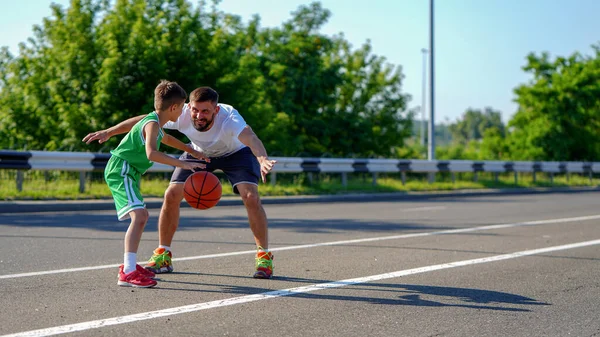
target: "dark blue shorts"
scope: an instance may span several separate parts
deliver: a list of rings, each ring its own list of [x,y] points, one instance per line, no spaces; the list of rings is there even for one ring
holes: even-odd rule
[[[258,186],[260,175],[260,166],[257,159],[248,147],[244,147],[238,151],[228,156],[214,158],[210,158],[210,163],[206,163],[206,171],[211,172],[218,170],[223,171],[232,185],[234,193],[239,194],[236,185],[240,183],[250,183]],[[184,183],[188,176],[192,174],[192,171],[176,167],[171,178],[171,183]],[[205,163],[185,152],[178,159],[192,162],[198,162]]]

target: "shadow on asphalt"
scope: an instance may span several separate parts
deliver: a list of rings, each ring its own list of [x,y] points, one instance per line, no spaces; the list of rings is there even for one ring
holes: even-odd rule
[[[365,283],[363,284],[350,284],[343,289],[350,290],[355,293],[359,291],[365,292],[365,296],[347,295],[337,295],[313,293],[296,293],[284,296],[308,299],[319,300],[363,302],[376,305],[397,305],[427,307],[455,307],[480,310],[487,310],[517,312],[530,312],[531,310],[522,306],[546,306],[550,304],[532,298],[510,293],[480,289],[404,284],[374,283]],[[249,295],[278,292],[277,290],[271,291],[258,287],[231,285],[216,283],[179,281],[165,279],[158,282],[161,290],[186,292],[191,291],[195,292],[222,293],[240,295]],[[322,280],[276,276],[271,281],[281,281],[299,283],[291,287],[334,282],[330,280]],[[201,276],[205,279],[212,277],[242,278],[247,279],[249,278],[236,275],[227,275],[185,272],[178,272],[173,274],[196,276]],[[194,286],[188,290],[187,286]]]
[[[432,226],[416,223],[385,221],[361,221],[349,219],[329,219],[325,220],[269,218],[269,228],[285,229],[303,233],[325,233],[339,231],[361,231],[378,232],[424,230],[453,229],[452,227]],[[0,226],[13,226],[27,228],[53,228],[72,229],[77,228],[113,232],[126,232],[129,221],[118,222],[114,216],[96,214],[92,216],[88,214],[70,213],[68,214],[40,214],[25,216],[21,214],[0,215]],[[249,228],[247,216],[235,216],[203,218],[182,216],[177,233],[192,229],[226,229]],[[146,226],[144,233],[157,232],[157,217],[152,217]]]

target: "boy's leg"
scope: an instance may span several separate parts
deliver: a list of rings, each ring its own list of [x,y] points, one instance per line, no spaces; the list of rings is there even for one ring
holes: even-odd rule
[[[131,168],[128,162],[118,157],[112,156],[108,162],[104,172],[105,180],[110,190],[114,200],[117,213],[118,220],[123,221],[130,218],[130,212],[137,209],[145,209],[145,205],[139,189],[139,182],[141,175],[135,169]]]
[[[139,180],[141,175],[129,166],[128,162],[117,157],[112,156],[109,161],[105,170],[105,179],[114,199],[118,217],[121,221],[131,217],[131,222],[126,234],[124,242],[124,264],[119,267],[118,284],[122,286],[147,287],[151,287],[156,285],[156,281],[150,279],[151,275],[142,268],[138,268],[136,262],[137,252],[143,231],[148,219],[148,214],[139,189]]]
[[[132,261],[128,260],[127,256],[136,255],[138,250],[142,235],[149,216],[147,209],[137,209],[130,212],[131,222],[125,236],[124,245],[124,253],[126,257],[124,263],[124,272],[128,273],[136,269],[136,259]]]
[[[183,189],[185,180],[194,172],[177,167],[174,171],[171,178],[171,182],[165,191],[164,198],[159,217],[158,225],[159,237],[159,247],[155,250],[153,255],[149,260],[146,269],[155,273],[167,273],[173,271],[171,246],[173,238],[178,227],[180,215],[180,205],[183,198]],[[185,161],[202,162],[184,152],[179,159]]]

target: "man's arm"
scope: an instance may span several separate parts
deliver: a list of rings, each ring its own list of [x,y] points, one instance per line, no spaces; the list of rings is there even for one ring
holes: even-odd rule
[[[88,144],[97,139],[99,143],[103,143],[107,141],[112,136],[129,132],[134,125],[147,115],[141,115],[139,116],[133,117],[121,122],[118,124],[106,129],[90,133],[84,137],[82,141]]]
[[[272,170],[273,166],[276,162],[275,160],[269,160],[268,157],[267,152],[262,142],[253,131],[250,126],[246,125],[246,126],[239,135],[238,138],[242,143],[250,148],[255,156],[256,156],[261,167],[261,176],[263,183],[266,182],[266,175]]]

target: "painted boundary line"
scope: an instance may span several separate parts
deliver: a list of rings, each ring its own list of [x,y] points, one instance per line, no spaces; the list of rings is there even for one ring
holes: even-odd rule
[[[482,258],[459,261],[381,274],[332,282],[267,292],[260,294],[249,295],[220,300],[141,313],[73,324],[0,336],[1,337],[48,336],[87,330],[128,323],[168,316],[234,305],[280,297],[296,295],[325,289],[329,289],[411,275],[446,269],[505,260],[545,253],[578,248],[600,244],[600,240],[587,241],[563,245],[499,255]]]
[[[462,233],[510,228],[528,226],[574,222],[600,219],[600,215],[590,215],[577,217],[552,219],[493,225],[446,230],[405,234],[390,236],[336,241],[274,248],[270,249],[272,252],[281,251],[303,249],[318,247],[380,241],[421,237]],[[91,266],[85,267],[64,269],[36,272],[14,274],[0,275],[0,279],[7,279],[55,274],[75,272],[113,268],[117,268],[120,264],[113,264],[109,265]],[[173,261],[183,261],[226,257],[250,254],[256,254],[255,250],[254,250],[194,256],[178,258],[174,258]]]

